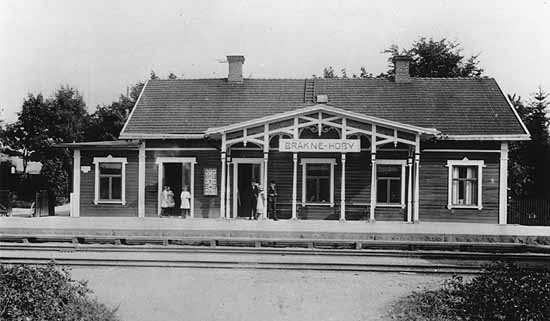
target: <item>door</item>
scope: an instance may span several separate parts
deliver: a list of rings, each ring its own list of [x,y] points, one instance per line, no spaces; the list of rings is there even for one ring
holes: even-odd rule
[[[237,201],[236,205],[237,211],[237,217],[250,217],[252,210],[253,203],[252,184],[254,182],[260,184],[262,183],[262,167],[261,163],[239,163],[236,168],[237,175],[236,186]]]
[[[175,161],[168,160],[159,162],[159,169],[158,200],[158,214],[160,215],[161,208],[160,207],[160,201],[162,189],[164,186],[168,186],[174,194],[175,207],[173,212],[176,216],[181,214],[179,210],[181,204],[181,200],[180,196],[184,186],[186,186],[191,195],[191,212],[190,210],[191,217],[193,217],[194,179],[193,180],[194,170],[194,159],[187,161]]]

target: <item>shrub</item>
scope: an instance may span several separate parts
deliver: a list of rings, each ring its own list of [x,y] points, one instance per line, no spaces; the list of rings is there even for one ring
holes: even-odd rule
[[[550,269],[536,269],[519,266],[515,264],[506,264],[500,263],[486,268],[486,273],[477,276],[470,282],[457,285],[457,292],[460,296],[461,301],[459,306],[468,320],[505,321],[519,320],[534,321],[545,321],[550,320]]]
[[[0,264],[0,320],[28,321],[32,320],[93,321],[116,321],[116,309],[110,309],[90,296],[91,292],[86,283],[71,279],[69,272],[63,269],[59,269],[52,264],[45,266],[14,265],[8,266]]]
[[[398,301],[390,311],[391,320],[416,321],[438,320],[453,321],[463,320],[472,321],[543,321],[550,320],[550,272],[549,268],[539,269],[524,267],[509,263],[496,263],[492,265],[486,266],[483,273],[466,282],[460,277],[456,276],[446,282],[441,289],[414,293]]]

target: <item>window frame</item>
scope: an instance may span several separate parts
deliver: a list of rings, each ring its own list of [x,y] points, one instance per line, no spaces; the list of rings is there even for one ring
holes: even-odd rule
[[[407,164],[407,160],[385,159],[376,160],[376,170],[375,181],[370,188],[376,190],[376,207],[395,207],[404,208],[406,207],[405,202],[405,170]],[[401,192],[400,203],[382,203],[378,202],[378,177],[379,179],[378,170],[378,165],[388,165],[401,166],[401,174],[400,178],[401,184],[401,189],[400,187]]]
[[[335,159],[331,158],[302,158],[300,163],[302,166],[302,206],[327,206],[334,207],[334,167],[336,163]],[[316,202],[307,202],[306,198],[307,192],[306,186],[307,184],[307,164],[330,164],[330,175],[329,179],[330,185],[330,189],[329,194],[330,200],[328,203]]]
[[[483,178],[482,174],[483,170],[482,170],[485,165],[483,160],[470,160],[466,158],[460,160],[447,160],[448,174],[448,196],[447,209],[476,209],[480,210],[483,208],[482,204],[482,186]],[[453,186],[453,168],[456,166],[460,166],[477,167],[477,204],[452,204]]]
[[[126,170],[127,158],[123,157],[113,157],[110,155],[106,157],[94,157],[93,160],[95,174],[94,199],[94,205],[103,204],[117,204],[126,205]],[[100,163],[117,163],[122,165],[121,172],[121,200],[106,200],[100,198]]]

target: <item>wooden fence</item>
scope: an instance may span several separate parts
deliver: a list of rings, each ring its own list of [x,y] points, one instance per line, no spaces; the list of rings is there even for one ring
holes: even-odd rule
[[[550,226],[550,199],[521,199],[517,200],[510,200],[508,207],[508,224],[516,224],[536,226]]]

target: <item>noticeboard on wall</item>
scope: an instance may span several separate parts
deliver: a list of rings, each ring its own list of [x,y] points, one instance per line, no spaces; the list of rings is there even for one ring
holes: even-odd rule
[[[217,188],[217,169],[215,168],[205,168],[204,171],[204,183],[203,185],[204,195],[209,196],[217,196],[218,193]]]

